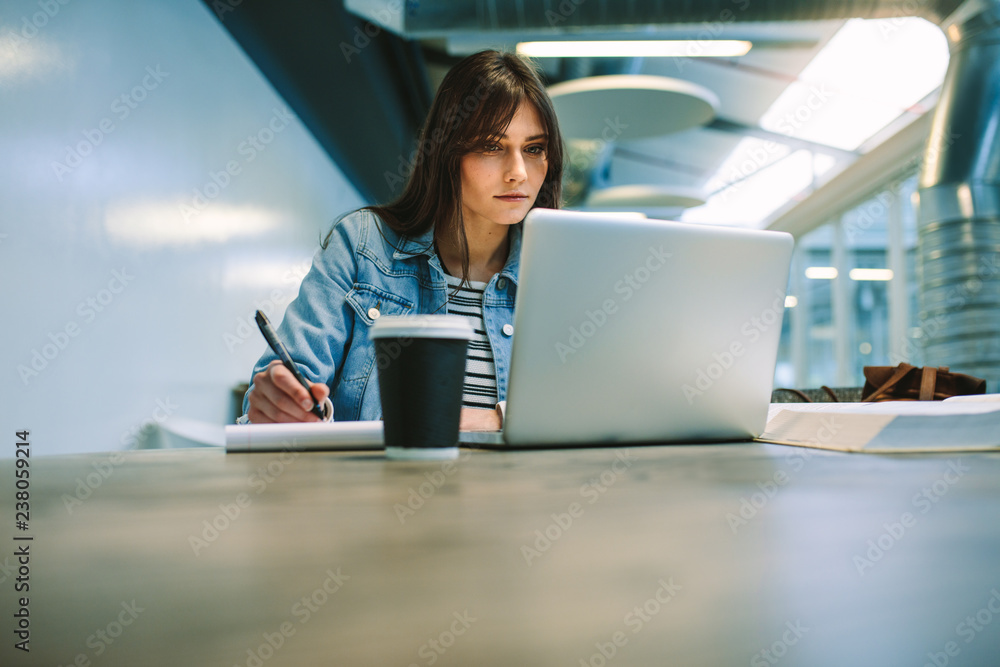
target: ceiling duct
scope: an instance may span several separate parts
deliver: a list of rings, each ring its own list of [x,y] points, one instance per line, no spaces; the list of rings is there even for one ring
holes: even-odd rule
[[[946,29],[951,46],[951,59],[933,121],[918,188],[918,272],[920,283],[920,325],[924,364],[945,365],[986,378],[993,393],[1000,389],[1000,1],[970,3]]]
[[[481,0],[345,0],[346,9],[405,38],[416,39],[439,37],[462,32],[495,31],[541,31],[607,28],[664,24],[725,24],[735,22],[806,21],[854,18],[886,18],[918,16],[939,24],[961,4],[961,0],[767,0],[710,0],[694,2],[688,0]]]

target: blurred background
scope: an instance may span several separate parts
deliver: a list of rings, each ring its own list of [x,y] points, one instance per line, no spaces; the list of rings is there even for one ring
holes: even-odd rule
[[[236,411],[234,392],[265,347],[251,316],[258,307],[279,322],[325,232],[340,213],[399,193],[422,121],[441,78],[461,57],[484,48],[516,49],[535,58],[557,106],[568,144],[567,206],[591,210],[642,210],[652,217],[790,231],[797,241],[775,381],[780,386],[861,385],[865,365],[940,364],[988,378],[993,392],[1000,377],[1000,234],[997,230],[1000,106],[997,4],[985,1],[857,2],[606,0],[340,0],[270,3],[248,0],[5,0],[0,6],[0,284],[3,311],[0,424],[6,432],[30,428],[37,454],[56,454],[137,447],[153,425],[180,419],[229,424]]]

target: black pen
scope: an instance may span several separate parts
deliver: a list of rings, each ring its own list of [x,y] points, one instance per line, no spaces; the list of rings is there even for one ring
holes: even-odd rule
[[[311,412],[322,420],[326,419],[325,411],[313,394],[310,385],[294,363],[282,342],[278,338],[265,315],[261,310],[257,310],[255,317],[258,327],[274,353],[280,358],[284,365],[307,390],[314,403]]]

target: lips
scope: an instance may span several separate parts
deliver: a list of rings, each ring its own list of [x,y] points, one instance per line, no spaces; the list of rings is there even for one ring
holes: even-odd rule
[[[526,201],[529,197],[525,194],[520,192],[510,192],[502,195],[496,196],[495,198],[505,201],[515,203]]]

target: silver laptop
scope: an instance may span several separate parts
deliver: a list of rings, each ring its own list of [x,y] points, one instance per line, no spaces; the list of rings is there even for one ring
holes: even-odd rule
[[[665,442],[696,442],[751,439],[764,431],[781,329],[793,240],[788,233],[711,226],[534,208],[525,219],[505,422],[502,434],[462,434],[463,442],[480,446],[540,447]]]

